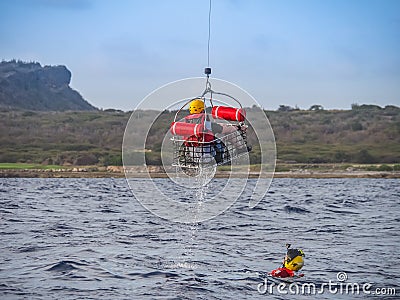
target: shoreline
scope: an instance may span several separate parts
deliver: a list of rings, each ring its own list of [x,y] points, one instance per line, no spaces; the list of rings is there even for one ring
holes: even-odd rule
[[[125,173],[121,170],[88,171],[84,169],[80,170],[67,170],[59,171],[51,169],[0,169],[0,178],[125,178]],[[334,171],[324,170],[318,171],[315,170],[311,171],[297,171],[275,172],[272,178],[344,178],[393,178],[400,179],[400,171]],[[149,178],[149,174],[151,178],[169,178],[166,173],[153,171],[155,172],[133,172],[129,174],[129,178]],[[251,172],[247,175],[246,173],[235,173],[232,177],[240,177],[257,178],[259,177],[257,172]],[[223,171],[219,171],[215,174],[215,178],[227,178],[230,176],[229,172]],[[272,174],[268,174],[265,178],[269,178]]]

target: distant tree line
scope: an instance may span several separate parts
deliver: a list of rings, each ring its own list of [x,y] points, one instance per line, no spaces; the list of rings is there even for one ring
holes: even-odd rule
[[[277,148],[277,154],[279,162],[323,163],[400,163],[400,108],[393,106],[380,107],[373,105],[353,105],[351,110],[331,111],[316,105],[307,110],[293,109],[289,110],[285,107],[276,111],[265,111],[274,131]],[[116,110],[68,112],[46,112],[0,109],[0,162],[27,162],[63,165],[118,165],[122,164],[121,151],[123,134],[131,113]],[[149,164],[161,164],[160,150],[163,138],[175,115],[175,111],[156,112],[152,111],[142,111],[139,117],[152,119],[154,115],[160,115],[150,129],[146,139],[146,159]],[[255,147],[250,154],[251,162],[255,163],[261,159],[256,137],[249,129],[249,142]],[[147,134],[148,128],[138,127],[137,134]]]

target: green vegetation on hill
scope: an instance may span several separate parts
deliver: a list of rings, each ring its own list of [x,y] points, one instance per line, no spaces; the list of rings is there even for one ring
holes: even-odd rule
[[[330,111],[321,109],[313,110],[266,111],[275,134],[278,160],[282,162],[318,163],[400,163],[400,108],[393,106],[380,107],[368,105],[354,105],[351,110],[342,110]],[[25,163],[55,165],[121,165],[121,148],[124,131],[131,113],[116,110],[68,112],[45,112],[3,109],[0,113],[0,163]],[[159,164],[161,143],[164,135],[173,119],[175,112],[142,111],[141,118],[150,119],[160,115],[150,130],[146,140],[147,158],[148,164]],[[253,162],[258,160],[257,146],[250,154]],[[137,128],[137,134],[146,134],[147,128]],[[249,136],[250,142],[256,146],[255,137]]]
[[[390,163],[399,162],[400,156],[400,108],[393,106],[382,107],[371,105],[362,105],[360,106],[353,106],[352,110],[340,111],[328,111],[324,110],[312,111],[267,112],[277,140],[278,159],[309,163],[349,162],[366,163]]]
[[[91,165],[95,164],[110,165],[116,165],[121,164],[121,146],[124,129],[129,116],[128,113],[94,111],[88,112],[44,112],[22,111],[2,111],[0,115],[0,141],[1,145],[0,152],[0,162],[21,162],[66,165]]]

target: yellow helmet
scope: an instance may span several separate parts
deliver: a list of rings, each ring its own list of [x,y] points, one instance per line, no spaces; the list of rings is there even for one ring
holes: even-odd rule
[[[191,100],[189,107],[189,112],[190,114],[194,114],[203,112],[205,107],[204,103],[205,102],[200,99],[196,99],[192,101]]]
[[[304,260],[303,258],[305,255],[303,251],[299,249],[288,249],[286,256],[284,260],[284,267],[290,270],[295,271],[299,271],[304,265]]]

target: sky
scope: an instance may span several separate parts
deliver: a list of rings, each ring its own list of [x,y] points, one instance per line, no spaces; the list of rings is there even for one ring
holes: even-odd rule
[[[241,87],[253,96],[264,109],[274,110],[283,105],[307,109],[316,103],[327,109],[350,109],[352,104],[400,105],[400,0],[212,0],[210,54],[211,77],[229,81]],[[85,99],[98,108],[132,110],[152,91],[170,82],[191,77],[203,77],[207,61],[209,0],[114,0],[1,0],[0,5],[0,60],[18,59],[25,61],[35,61],[45,65],[65,65],[72,73],[71,87],[79,91]]]

